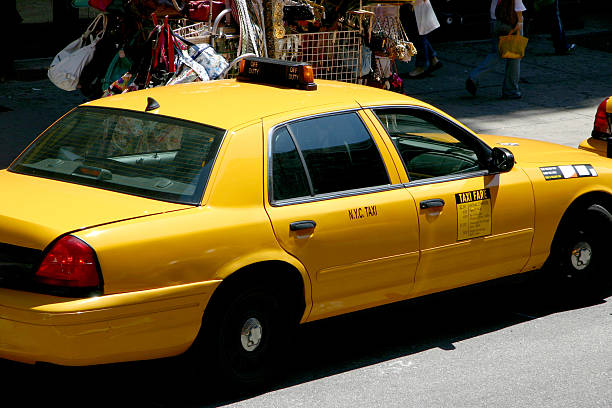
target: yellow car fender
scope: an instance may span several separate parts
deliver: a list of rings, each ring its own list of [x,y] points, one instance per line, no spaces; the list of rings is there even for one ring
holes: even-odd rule
[[[275,249],[269,248],[263,249],[240,257],[240,258],[226,264],[219,268],[215,277],[216,279],[223,280],[227,278],[236,272],[249,267],[270,262],[281,262],[285,264],[289,267],[293,267],[301,276],[304,287],[304,299],[306,307],[300,322],[304,322],[310,314],[312,307],[312,296],[311,279],[306,269],[302,263],[294,257],[290,255],[279,246]]]
[[[535,224],[531,258],[523,270],[527,271],[540,268],[549,256],[553,239],[565,215],[574,203],[589,195],[593,195],[593,198],[600,198],[606,195],[612,199],[612,177],[602,171],[595,177],[590,177],[548,181],[543,178],[539,167],[523,168],[532,181],[536,205],[535,212]],[[592,161],[593,167],[598,168],[599,161]]]

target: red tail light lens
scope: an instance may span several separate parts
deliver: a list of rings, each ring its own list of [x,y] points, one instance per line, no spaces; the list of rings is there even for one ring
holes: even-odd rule
[[[35,276],[37,282],[49,285],[69,287],[98,287],[100,282],[99,278],[96,258],[93,249],[83,241],[71,235],[68,235],[58,240],[43,260]]]
[[[599,106],[596,113],[594,126],[592,134],[593,137],[608,137],[611,133],[609,116],[612,115],[612,112],[610,113],[607,112],[607,106],[610,98],[606,98]]]

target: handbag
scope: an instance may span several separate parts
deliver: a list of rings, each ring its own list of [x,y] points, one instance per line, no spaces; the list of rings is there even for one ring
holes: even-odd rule
[[[63,90],[70,91],[76,90],[79,82],[80,76],[84,68],[92,59],[96,48],[96,44],[100,41],[104,34],[107,26],[107,17],[101,12],[93,21],[82,36],[72,42],[55,56],[48,71],[48,76],[52,83]],[[92,35],[98,30],[97,36]],[[101,29],[97,26],[102,25]]]
[[[124,50],[118,50],[115,54],[108,67],[104,78],[101,84],[101,91],[108,89],[111,85],[114,82],[123,76],[127,72],[131,70],[132,64],[131,59],[126,56]]]
[[[308,4],[304,2],[296,2],[298,1],[283,6],[283,17],[284,21],[289,22],[301,21],[308,20],[313,20],[315,17],[313,7]]]
[[[186,5],[183,11],[187,18],[191,20],[201,22],[205,22],[209,21],[209,16],[212,3],[212,15],[211,19],[214,21],[219,14],[225,9],[225,2],[217,0],[199,0],[195,1],[189,1]]]
[[[528,42],[528,38],[524,37],[517,33],[518,34],[512,35],[500,36],[498,46],[499,54],[501,58],[512,59],[518,59],[523,58],[525,54],[525,50]]]
[[[173,17],[183,17],[183,11],[186,6],[179,4],[179,0],[127,0],[139,10],[141,14],[147,16],[151,14],[162,17],[164,16]]]
[[[225,58],[217,53],[209,44],[194,44],[180,37],[175,38],[177,55],[180,67],[176,71],[175,75],[166,83],[169,85],[180,83],[192,82],[197,80],[206,81],[217,79],[229,65]]]
[[[101,11],[106,11],[108,6],[114,1],[112,0],[88,0],[88,5],[93,8],[97,9]]]
[[[418,30],[420,35],[425,35],[440,27],[439,21],[438,21],[430,1],[416,0],[414,4],[414,12],[417,24]]]

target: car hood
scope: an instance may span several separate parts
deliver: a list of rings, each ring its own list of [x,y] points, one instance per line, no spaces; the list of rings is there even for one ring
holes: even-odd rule
[[[90,187],[14,173],[2,169],[0,173],[0,189],[2,196],[0,203],[0,243],[3,243],[42,250],[57,237],[65,233],[123,220],[183,209],[192,208],[191,206],[158,201]]]
[[[528,139],[490,135],[477,135],[491,147],[501,147],[506,148],[514,154],[516,162],[520,164],[533,163],[539,163],[546,165],[551,163],[558,164],[586,164],[593,160],[597,160],[599,156],[593,153],[575,148],[552,143]]]

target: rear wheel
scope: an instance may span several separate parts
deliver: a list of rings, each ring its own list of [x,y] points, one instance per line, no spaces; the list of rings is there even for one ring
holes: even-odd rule
[[[201,365],[200,370],[210,370],[210,360],[215,360],[217,372],[208,374],[221,374],[226,383],[246,388],[254,388],[270,380],[278,371],[280,353],[286,345],[295,322],[291,321],[287,306],[283,304],[282,299],[275,291],[262,287],[234,290],[224,294],[209,310],[204,320],[201,334],[203,338],[199,348],[197,364]]]

